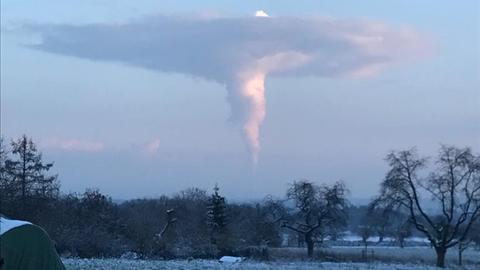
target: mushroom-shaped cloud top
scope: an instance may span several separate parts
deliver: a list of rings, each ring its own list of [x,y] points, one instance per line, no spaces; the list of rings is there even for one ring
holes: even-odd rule
[[[42,35],[42,43],[32,46],[38,49],[58,54],[68,55],[102,61],[113,61],[163,72],[174,72],[192,75],[225,84],[228,91],[228,99],[232,108],[232,119],[241,124],[249,148],[255,161],[260,150],[259,129],[265,117],[264,79],[268,76],[318,76],[327,77],[350,76],[366,76],[375,74],[388,66],[424,56],[429,50],[428,41],[423,34],[409,27],[391,27],[383,23],[360,20],[339,20],[318,17],[306,18],[282,17],[267,17],[266,12],[259,10],[252,17],[228,18],[200,18],[165,16],[157,16],[122,24],[56,25],[48,25],[33,27]]]

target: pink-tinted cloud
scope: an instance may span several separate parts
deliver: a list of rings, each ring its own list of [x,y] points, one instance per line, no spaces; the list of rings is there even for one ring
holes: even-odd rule
[[[90,152],[96,152],[101,151],[105,149],[104,143],[96,141],[92,141],[77,139],[68,139],[54,138],[50,138],[41,143],[41,147],[42,146],[46,148],[58,149],[66,151]]]
[[[144,149],[144,150],[147,154],[151,156],[155,155],[158,151],[160,147],[160,139],[156,138],[152,140],[145,144]]]

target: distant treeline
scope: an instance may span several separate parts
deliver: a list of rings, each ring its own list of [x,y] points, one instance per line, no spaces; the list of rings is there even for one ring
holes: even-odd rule
[[[45,163],[35,145],[29,137],[23,136],[7,145],[1,143],[0,212],[10,218],[30,221],[43,227],[55,242],[59,252],[66,256],[92,257],[135,256],[146,258],[209,258],[225,255],[249,256],[259,259],[269,259],[268,248],[286,245],[306,247],[308,256],[313,256],[314,247],[340,240],[346,230],[359,235],[364,245],[372,244],[368,237],[377,236],[377,242],[383,242],[387,237],[403,247],[408,236],[420,233],[435,243],[434,249],[446,247],[452,243],[463,244],[474,242],[479,243],[478,234],[480,227],[477,222],[480,203],[480,180],[477,166],[480,162],[478,156],[468,157],[470,149],[442,148],[444,150],[464,152],[448,152],[464,159],[455,164],[455,170],[448,172],[462,176],[450,182],[462,187],[461,192],[454,194],[455,203],[448,199],[440,200],[444,216],[437,214],[430,216],[420,206],[421,200],[416,201],[416,171],[405,171],[407,165],[421,167],[413,152],[392,152],[387,158],[391,168],[382,184],[381,193],[370,205],[358,207],[350,204],[347,200],[348,188],[341,182],[320,185],[307,180],[294,181],[289,185],[284,198],[275,199],[269,196],[256,203],[231,203],[222,196],[220,188],[216,186],[209,192],[196,188],[189,188],[174,195],[155,198],[130,200],[115,204],[111,198],[96,189],[88,189],[82,194],[61,194],[58,177],[49,173],[53,163]],[[450,242],[438,242],[434,235],[437,226],[443,226],[451,233],[445,236]],[[440,176],[429,182],[418,182],[424,185],[430,183],[429,189],[434,195],[435,185],[442,185]],[[441,186],[437,197],[450,196],[449,185]],[[463,216],[461,211],[466,204],[455,205],[461,200],[466,201],[469,208]],[[470,177],[466,186],[461,183],[466,177]],[[442,171],[434,171],[439,176]],[[434,226],[428,228],[430,221]],[[427,234],[433,229],[432,235]]]

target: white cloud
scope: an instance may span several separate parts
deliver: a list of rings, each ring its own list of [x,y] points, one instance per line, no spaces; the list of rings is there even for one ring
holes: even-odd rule
[[[269,17],[269,16],[265,11],[261,10],[257,10],[255,13],[255,17]]]

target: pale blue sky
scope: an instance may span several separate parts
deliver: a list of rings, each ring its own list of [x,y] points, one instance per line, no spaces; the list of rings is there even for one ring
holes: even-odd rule
[[[5,0],[1,2],[2,22],[1,45],[2,134],[9,138],[25,133],[40,143],[46,159],[54,160],[65,191],[81,191],[87,187],[97,187],[117,198],[170,194],[192,185],[208,189],[218,182],[226,195],[233,198],[260,198],[267,194],[283,195],[289,181],[305,177],[320,182],[345,181],[355,198],[373,197],[386,170],[383,158],[389,150],[415,146],[423,153],[434,154],[440,143],[472,146],[476,152],[480,151],[480,5],[478,1],[174,1],[39,1]],[[313,16],[373,20],[393,26],[407,25],[427,35],[433,41],[430,56],[415,62],[399,65],[372,77],[359,79],[304,77],[286,78],[266,78],[267,113],[260,135],[262,147],[257,168],[253,170],[245,144],[239,132],[228,120],[230,109],[226,100],[226,91],[222,85],[181,74],[167,74],[110,62],[95,61],[34,50],[22,45],[37,42],[38,35],[21,29],[23,25],[104,23],[123,22],[152,15],[218,15],[235,17],[250,16],[259,8],[274,16],[308,17]]]

